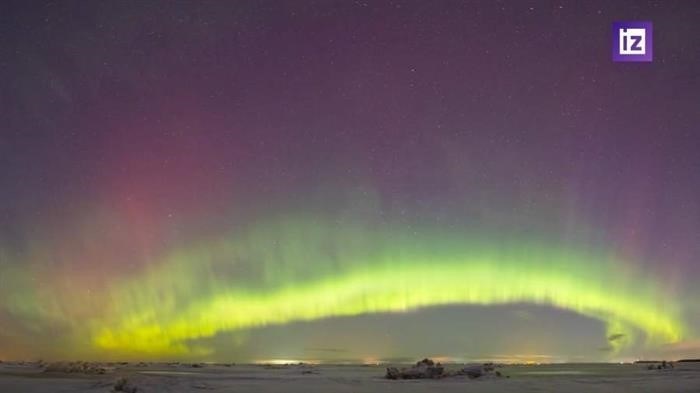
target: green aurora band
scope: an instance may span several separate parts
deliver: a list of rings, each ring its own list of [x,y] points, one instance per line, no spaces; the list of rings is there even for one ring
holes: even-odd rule
[[[135,278],[124,280],[111,288],[111,303],[106,314],[89,322],[94,349],[116,356],[131,357],[145,356],[156,357],[206,355],[211,349],[194,344],[193,340],[211,337],[223,332],[236,331],[277,324],[370,313],[395,312],[447,304],[486,305],[529,303],[566,309],[603,321],[611,338],[609,344],[617,350],[636,340],[641,333],[647,345],[678,342],[685,333],[680,311],[655,282],[633,270],[630,264],[603,252],[594,253],[524,241],[499,243],[472,235],[435,230],[417,232],[346,222],[339,226],[324,220],[289,218],[280,221],[260,223],[247,231],[232,234],[223,239],[194,246],[172,253]]]

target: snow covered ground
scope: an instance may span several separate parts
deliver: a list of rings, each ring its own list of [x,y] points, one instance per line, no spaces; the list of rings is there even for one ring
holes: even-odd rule
[[[277,392],[324,392],[465,392],[588,392],[700,392],[700,363],[677,363],[673,370],[648,370],[645,364],[591,364],[587,365],[567,364],[528,366],[504,366],[498,370],[509,378],[470,379],[466,377],[454,377],[436,380],[388,380],[384,378],[386,366],[334,365],[305,366],[223,365],[204,365],[196,368],[189,364],[139,364],[104,365],[106,374],[89,374],[54,372],[44,372],[42,367],[34,363],[0,363],[0,393],[111,392],[119,378],[126,378],[129,386],[136,386],[139,393],[158,392]],[[457,369],[459,365],[447,366]]]

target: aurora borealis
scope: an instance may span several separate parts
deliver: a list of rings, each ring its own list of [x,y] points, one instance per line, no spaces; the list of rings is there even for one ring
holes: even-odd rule
[[[459,248],[460,241],[429,237],[432,247],[425,251],[411,244],[411,236],[392,237],[387,248],[363,238],[362,231],[354,228],[342,228],[339,239],[352,241],[362,251],[360,256],[349,250],[331,259],[338,267],[316,279],[312,274],[301,283],[289,278],[307,258],[328,259],[328,254],[318,253],[325,243],[340,246],[331,227],[315,220],[311,224],[299,222],[281,227],[293,228],[290,233],[277,233],[271,239],[283,240],[271,254],[267,249],[262,256],[256,247],[252,248],[253,255],[240,251],[250,249],[247,244],[208,245],[203,253],[180,255],[163,264],[170,271],[185,270],[175,281],[200,286],[196,276],[202,265],[193,270],[189,266],[193,260],[202,264],[227,258],[247,260],[285,261],[281,267],[271,266],[272,272],[287,279],[268,288],[235,288],[228,279],[220,280],[210,274],[202,286],[215,288],[210,296],[183,309],[176,307],[178,291],[188,296],[188,288],[161,290],[161,271],[144,283],[139,283],[146,291],[130,288],[122,296],[137,295],[129,309],[137,312],[115,322],[115,327],[101,330],[96,336],[96,345],[107,348],[139,351],[188,352],[179,341],[213,335],[218,332],[302,320],[380,312],[403,311],[413,308],[444,304],[493,304],[515,302],[530,302],[553,305],[603,319],[609,326],[609,334],[631,334],[625,325],[642,330],[650,340],[675,341],[680,339],[683,327],[675,312],[665,305],[669,302],[649,283],[639,280],[626,283],[619,279],[604,280],[600,277],[617,277],[617,272],[595,265],[595,260],[605,260],[605,255],[583,256],[549,250],[522,248],[511,251],[504,246],[496,250],[476,244]],[[158,293],[175,294],[175,299],[157,297]],[[362,261],[363,265],[350,267],[354,260]],[[208,267],[208,273],[221,266]],[[618,295],[614,288],[622,286]],[[645,290],[635,289],[641,284]]]
[[[700,352],[700,292],[700,179],[698,14],[691,2],[654,3],[614,2],[302,2],[16,2],[0,5],[0,298],[0,359],[252,360],[289,359],[320,361],[370,361],[430,356],[459,359],[585,361],[696,357]],[[654,21],[654,62],[647,64],[617,64],[609,61],[609,23],[627,18]]]

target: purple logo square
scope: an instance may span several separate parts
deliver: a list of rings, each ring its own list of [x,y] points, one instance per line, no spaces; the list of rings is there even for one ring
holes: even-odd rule
[[[613,62],[651,62],[653,57],[653,31],[652,22],[648,21],[618,21],[612,23],[612,28],[613,32],[612,36]]]

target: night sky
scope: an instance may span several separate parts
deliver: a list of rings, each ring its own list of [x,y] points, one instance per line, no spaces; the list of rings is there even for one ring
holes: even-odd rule
[[[622,360],[700,356],[700,8],[695,1],[608,2],[298,1],[179,2],[5,1],[0,6],[0,359],[79,359],[269,361],[277,359],[316,361],[373,361],[425,357],[530,361]],[[648,20],[654,22],[654,58],[652,63],[614,63],[611,59],[611,23],[617,20]]]

